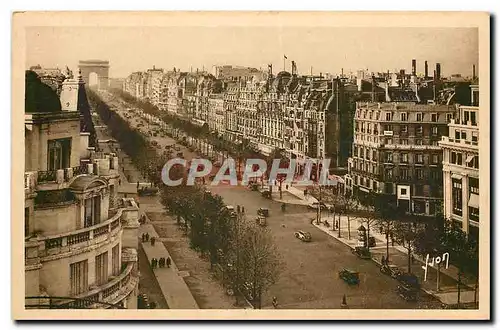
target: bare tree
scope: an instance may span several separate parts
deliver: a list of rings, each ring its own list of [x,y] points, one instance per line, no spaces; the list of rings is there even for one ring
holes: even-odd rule
[[[270,230],[266,227],[259,226],[254,222],[248,221],[242,224],[243,228],[240,240],[240,272],[242,279],[244,289],[251,291],[253,305],[259,309],[262,307],[262,296],[278,279],[282,269],[281,257],[273,240]]]

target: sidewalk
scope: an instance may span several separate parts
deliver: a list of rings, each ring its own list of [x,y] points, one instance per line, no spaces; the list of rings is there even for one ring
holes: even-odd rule
[[[411,272],[419,278],[422,290],[440,300],[443,304],[452,305],[457,303],[457,272],[456,267],[450,265],[448,269],[440,268],[440,290],[436,292],[437,278],[437,268],[429,265],[427,272],[427,280],[424,282],[424,261],[415,255],[414,261],[411,265]],[[332,230],[332,225],[339,219],[338,215],[333,221],[333,216],[322,216],[322,221],[327,221],[329,224],[328,228],[324,223],[317,225],[315,220],[312,224],[319,229],[348,246],[352,248],[356,247],[358,242],[358,234],[357,229],[363,223],[355,218],[350,218],[350,227],[351,239],[348,239],[348,222],[346,216],[340,216],[340,239],[338,236],[338,230]],[[389,244],[389,263],[398,267],[402,272],[408,272],[408,257],[406,248],[402,246]],[[370,228],[370,236],[374,237],[376,241],[376,246],[371,248],[372,260],[380,266],[382,257],[386,257],[387,249],[386,241],[384,235],[380,234],[378,228]],[[461,304],[468,304],[474,302],[474,289],[475,281],[463,277],[460,298]],[[479,288],[476,297],[479,298]]]
[[[308,205],[312,203],[317,202],[317,199],[310,195],[311,194],[304,195],[304,190],[295,187],[289,186],[287,190],[284,183],[282,186],[282,194],[283,198],[280,198],[279,185],[273,186],[272,191],[272,200],[273,200],[287,204],[304,205]],[[259,192],[269,191],[269,186],[265,185],[263,189],[262,186],[259,186]]]
[[[192,294],[183,278],[183,273],[179,271],[172,258],[162,242],[158,239],[159,237],[152,224],[142,224],[139,229],[140,238],[143,233],[148,233],[150,238],[155,237],[156,241],[154,246],[151,245],[151,241],[141,243],[141,244],[150,264],[152,258],[160,259],[162,257],[166,258],[170,256],[172,263],[170,267],[158,268],[153,270],[155,276],[157,280],[163,295],[165,298],[170,309],[199,309],[199,308]]]

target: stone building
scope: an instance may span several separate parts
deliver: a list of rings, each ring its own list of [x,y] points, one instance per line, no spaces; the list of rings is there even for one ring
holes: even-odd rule
[[[53,109],[45,108],[25,113],[25,174],[24,179],[25,205],[25,300],[27,308],[137,308],[138,272],[137,263],[138,233],[138,208],[133,199],[117,199],[118,171],[118,156],[99,152],[89,145],[89,132],[82,128],[80,119],[88,109],[82,109],[84,83],[80,75],[77,79],[66,79],[63,84],[60,99],[60,107]]]
[[[437,206],[441,203],[443,194],[442,187],[442,152],[439,142],[442,136],[447,135],[447,123],[454,118],[456,111],[456,106],[438,105],[422,105],[411,102],[394,102],[386,103],[358,102],[354,120],[354,138],[352,156],[349,160],[349,172],[346,177],[347,185],[352,189],[352,193],[361,198],[370,194],[383,195],[390,200],[397,201],[399,206],[413,213],[429,215],[434,214]]]
[[[448,124],[449,134],[446,134],[439,143],[443,150],[443,177],[444,199],[444,213],[446,218],[460,223],[463,231],[467,233],[477,241],[479,236],[479,206],[480,202],[479,185],[479,116],[480,107],[476,106],[460,106],[458,116]],[[477,101],[478,94],[473,95],[473,104]]]

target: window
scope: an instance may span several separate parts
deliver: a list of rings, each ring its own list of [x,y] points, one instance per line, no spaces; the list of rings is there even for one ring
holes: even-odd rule
[[[401,113],[401,121],[407,121],[408,114],[406,113]]]
[[[417,134],[422,134],[423,132],[423,128],[420,124],[420,126],[417,126],[416,131]]]
[[[372,155],[373,161],[377,161],[377,151],[375,150],[374,149]]]
[[[408,154],[406,153],[402,153],[401,156],[401,162],[406,163],[408,163]]]
[[[453,118],[453,114],[451,113],[447,113],[446,115],[447,123],[450,123]]]
[[[436,181],[440,181],[441,179],[441,173],[443,172],[436,170],[431,170],[430,172],[430,176],[431,180]]]
[[[462,123],[463,125],[467,125],[469,120],[470,120],[470,112],[468,111],[464,111],[463,114],[463,119]]]
[[[29,207],[26,207],[25,209],[24,216],[25,224],[24,229],[24,233],[25,237],[29,236],[30,232],[29,223]]]
[[[108,254],[109,253],[105,252],[95,257],[95,275],[96,283],[97,285],[101,285],[106,283],[108,278]]]
[[[408,131],[408,126],[406,125],[402,125],[401,128],[401,133],[407,133]]]
[[[70,167],[71,142],[71,137],[66,139],[48,140],[48,163],[47,167],[49,171],[66,168]]]
[[[457,215],[462,215],[462,180],[460,179],[452,179],[452,203],[453,213]]]
[[[466,140],[467,138],[467,132],[465,131],[461,131],[461,139]]]
[[[431,130],[433,136],[434,135],[438,135],[438,128],[437,126],[433,126]]]
[[[112,249],[112,274],[115,275],[115,276],[120,274],[120,255],[119,244],[116,244]]]
[[[400,139],[401,144],[404,145],[408,145],[408,139]]]
[[[392,113],[390,112],[386,112],[386,121],[391,121],[392,119]]]
[[[71,295],[78,295],[88,290],[88,263],[87,259],[82,261],[70,264],[70,275],[71,291]]]
[[[467,167],[479,169],[479,156],[477,155],[469,155],[466,159],[466,165]]]
[[[89,227],[98,224],[100,221],[100,213],[101,201],[100,196],[94,196],[96,197],[89,198],[85,200],[85,206],[84,215],[85,223],[85,227]]]
[[[384,130],[387,131],[392,131],[392,125],[384,125]]]
[[[460,131],[459,130],[455,130],[455,139],[458,140],[460,139],[461,135],[460,136]]]
[[[433,122],[437,122],[439,117],[440,116],[436,113],[432,113],[434,114],[431,114],[431,121]]]
[[[477,143],[478,141],[478,132],[472,132],[472,142],[473,142]]]
[[[399,169],[400,175],[400,179],[403,180],[407,180],[409,176],[409,172],[407,168],[404,167]]]
[[[416,163],[422,164],[424,161],[424,159],[423,154],[417,154],[416,157]]]
[[[469,194],[475,194],[479,195],[479,179],[477,178],[469,177]]]
[[[421,168],[417,168],[416,170],[415,168],[415,175],[418,180],[424,179],[423,178],[423,170]]]
[[[440,155],[434,154],[432,156],[432,164],[438,164],[439,160],[439,156]]]
[[[377,182],[375,181],[373,181],[373,189],[374,191],[378,191],[378,189]]]
[[[454,164],[458,165],[462,165],[462,153],[456,152],[451,152],[451,163]]]
[[[475,111],[471,111],[471,123],[473,126],[477,126],[476,116],[476,112]]]
[[[391,162],[393,161],[392,153],[391,152],[387,152],[385,155],[385,161],[390,163]]]
[[[392,144],[393,141],[392,138],[387,138],[385,142],[385,144],[390,144],[388,145]]]
[[[416,116],[416,121],[422,121],[423,119],[423,114],[421,113],[417,113]]]
[[[391,169],[386,169],[385,171],[385,175],[386,179],[392,179],[393,175],[393,170]]]
[[[416,141],[416,145],[423,145],[423,140],[421,139],[417,139]]]

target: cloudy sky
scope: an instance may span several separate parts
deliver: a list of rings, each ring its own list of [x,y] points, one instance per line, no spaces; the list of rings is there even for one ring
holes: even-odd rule
[[[75,71],[79,60],[88,59],[110,60],[110,77],[124,77],[134,71],[142,71],[155,65],[169,70],[175,67],[185,71],[207,68],[223,64],[248,66],[265,69],[269,63],[273,64],[275,72],[283,70],[283,54],[288,56],[287,71],[292,60],[296,61],[299,73],[309,73],[312,65],[314,73],[324,72],[339,73],[343,67],[345,72],[367,69],[373,72],[404,69],[411,70],[411,58],[417,59],[417,72],[423,73],[425,59],[429,64],[429,70],[431,75],[437,61],[441,63],[443,76],[458,73],[467,76],[472,74],[472,64],[478,65],[478,33],[476,28],[393,28],[285,27],[221,27],[31,27],[27,29],[26,67],[39,64],[45,67],[69,67]]]

